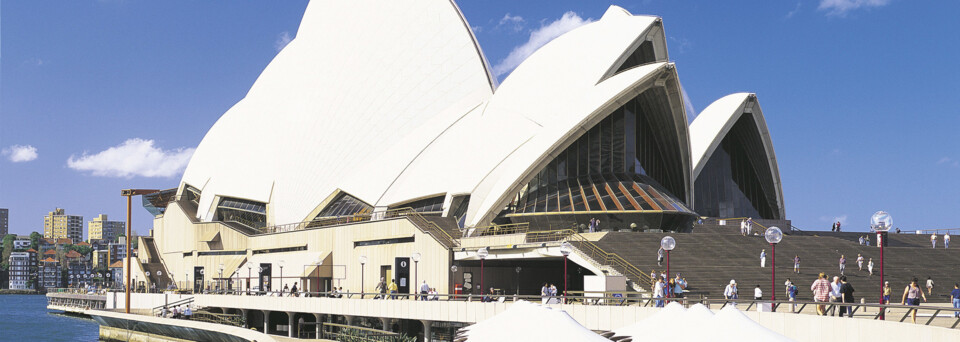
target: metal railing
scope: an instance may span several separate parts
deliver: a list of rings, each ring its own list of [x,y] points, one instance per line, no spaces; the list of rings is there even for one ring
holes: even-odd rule
[[[397,333],[369,328],[332,323],[322,323],[322,338],[325,339],[340,341],[352,341],[389,342],[398,341],[401,335]]]
[[[526,238],[526,243],[556,242],[567,241],[581,252],[582,256],[589,258],[601,265],[612,267],[636,283],[647,287],[648,290],[652,288],[652,280],[642,271],[634,265],[624,259],[619,254],[606,252],[601,248],[572,229],[565,230],[545,231],[528,232]]]
[[[188,305],[194,302],[194,297],[186,298],[155,307],[151,309],[151,313],[155,316],[159,316],[164,308],[175,307],[183,305]]]
[[[375,217],[386,218],[406,218],[424,233],[433,237],[439,242],[448,248],[459,246],[459,243],[445,231],[434,223],[428,220],[421,214],[410,208],[398,208],[379,213],[368,213],[344,216],[319,218],[315,220],[270,226],[256,229],[260,234],[265,234],[286,232],[331,227],[354,223],[372,221]]]
[[[523,223],[483,226],[461,231],[461,237],[468,237],[463,235],[466,231],[472,231],[470,237],[491,236],[515,234],[520,234],[529,232],[530,225],[527,221]]]
[[[190,320],[226,325],[238,327],[243,327],[246,323],[244,318],[242,315],[232,314],[222,314],[209,312],[202,310],[197,310],[191,314]]]
[[[498,302],[503,303],[523,300],[548,304],[608,306],[637,306],[654,308],[672,302],[676,302],[687,307],[700,303],[711,309],[720,309],[728,305],[734,305],[742,311],[759,311],[761,306],[783,313],[802,314],[818,314],[817,306],[822,306],[823,316],[838,316],[842,307],[853,314],[853,318],[896,321],[903,322],[911,318],[913,312],[917,311],[918,323],[953,328],[960,326],[960,309],[944,306],[925,305],[921,306],[912,306],[893,304],[849,303],[804,301],[708,298],[704,293],[685,292],[684,297],[662,298],[655,298],[646,293],[627,291],[569,291],[567,296],[547,296],[508,294],[506,290],[495,290],[495,292],[481,295],[473,294],[441,294],[359,293],[307,292],[297,293],[298,297],[318,297],[372,300],[432,301]]]

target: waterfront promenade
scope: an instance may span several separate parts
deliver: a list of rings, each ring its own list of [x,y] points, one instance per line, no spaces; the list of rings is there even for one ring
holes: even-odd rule
[[[467,301],[468,297],[451,298],[441,295],[438,301],[419,301],[411,299],[384,300],[372,299],[373,293],[362,300],[357,293],[343,298],[311,297],[285,297],[209,294],[133,294],[131,307],[134,314],[122,314],[123,294],[110,292],[104,298],[105,310],[83,309],[78,311],[91,316],[105,326],[136,326],[156,334],[184,334],[183,330],[171,329],[175,327],[206,331],[213,328],[207,323],[155,317],[153,309],[166,303],[183,303],[212,312],[243,316],[242,327],[223,325],[223,332],[240,331],[253,333],[269,337],[317,336],[321,325],[308,323],[342,321],[348,324],[372,319],[381,321],[385,327],[421,324],[428,335],[431,328],[456,323],[468,325],[484,320],[504,311],[514,303],[513,296],[503,297],[503,302]],[[960,340],[960,330],[954,329],[959,321],[954,316],[955,310],[945,305],[926,305],[920,308],[917,324],[909,323],[905,307],[897,305],[887,306],[886,320],[877,320],[878,304],[855,304],[855,318],[823,317],[812,314],[815,310],[813,302],[796,302],[798,313],[791,313],[789,303],[779,302],[778,312],[758,311],[760,301],[738,300],[738,307],[750,318],[767,328],[799,341],[839,338],[859,340],[874,339],[920,338],[924,340]],[[563,310],[587,329],[602,331],[616,329],[650,317],[661,309],[653,307],[647,299],[605,297],[606,303],[596,304],[597,297],[576,297],[568,304],[547,304],[552,308]],[[704,303],[715,311],[726,303],[721,299],[691,299],[683,304]],[[298,330],[301,320],[311,327],[308,335]],[[65,298],[69,294],[51,293],[48,298]],[[211,340],[233,340],[222,336]],[[539,298],[519,297],[536,302]],[[837,310],[834,305],[827,310]]]

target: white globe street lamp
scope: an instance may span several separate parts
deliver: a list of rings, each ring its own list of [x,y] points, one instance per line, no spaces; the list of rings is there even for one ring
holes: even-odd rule
[[[481,297],[483,294],[484,288],[484,260],[488,257],[489,253],[488,248],[481,248],[477,250],[477,255],[481,260],[481,276],[480,293]],[[482,297],[481,298],[482,301]]]
[[[880,248],[880,262],[879,266],[880,274],[880,285],[881,291],[880,304],[885,304],[883,293],[884,281],[884,246],[886,243],[887,234],[893,225],[893,220],[890,214],[881,210],[872,215],[870,222],[871,229],[877,233],[877,243]],[[885,309],[881,308],[884,312],[880,316],[881,321],[885,319]]]
[[[783,234],[780,228],[773,226],[769,228],[764,232],[765,239],[771,246],[771,259],[772,263],[771,272],[771,301],[775,301],[776,294],[775,265],[775,248],[778,243],[782,240]],[[772,311],[775,311],[777,305],[771,303]]]
[[[668,278],[670,275],[670,253],[676,246],[676,240],[671,236],[666,236],[661,239],[660,244],[662,249],[666,251],[666,272]],[[673,289],[668,285],[666,293],[669,298]],[[666,279],[664,279],[665,284],[669,284]]]

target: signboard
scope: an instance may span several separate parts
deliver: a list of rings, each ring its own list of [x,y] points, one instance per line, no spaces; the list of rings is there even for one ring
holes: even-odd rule
[[[410,257],[396,257],[395,260],[394,276],[396,280],[398,288],[398,293],[410,293]]]

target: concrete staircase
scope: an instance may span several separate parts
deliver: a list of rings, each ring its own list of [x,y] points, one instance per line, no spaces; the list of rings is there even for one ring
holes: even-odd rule
[[[729,231],[666,234],[657,233],[610,232],[596,243],[601,249],[618,255],[645,272],[648,278],[651,270],[656,269],[658,274],[667,266],[657,266],[657,251],[660,239],[668,234],[676,238],[677,246],[670,256],[671,277],[679,271],[686,278],[692,291],[704,292],[709,298],[722,296],[723,287],[732,279],[736,279],[743,297],[752,297],[753,288],[759,284],[766,298],[770,296],[771,246],[761,237],[744,237],[739,234],[739,227],[728,226]],[[869,301],[878,301],[880,294],[879,271],[879,248],[875,246],[862,246],[856,241],[861,233],[803,232],[785,236],[777,248],[777,297],[784,298],[783,283],[788,277],[799,286],[799,299],[812,299],[809,287],[820,271],[832,276],[839,273],[838,261],[842,253],[847,259],[845,274],[856,289],[856,298],[864,297]],[[960,264],[960,248],[946,250],[941,248],[931,249],[928,237],[903,234],[890,234],[890,243],[885,249],[885,280],[889,280],[897,301],[910,278],[918,277],[923,287],[927,276],[931,276],[937,285],[930,301],[947,302],[954,282],[959,280],[954,271]],[[796,254],[801,257],[801,274],[793,274],[793,258]],[[767,268],[760,268],[759,255],[762,248],[767,248]],[[859,252],[865,257],[863,272],[857,270],[856,258]],[[875,263],[874,276],[870,277],[867,271],[867,260],[872,257]]]

